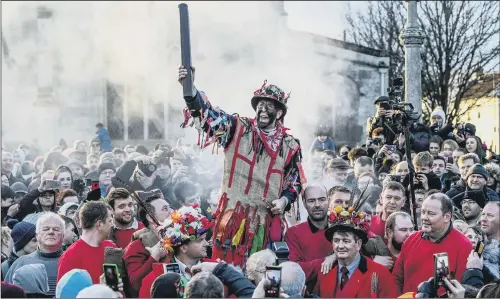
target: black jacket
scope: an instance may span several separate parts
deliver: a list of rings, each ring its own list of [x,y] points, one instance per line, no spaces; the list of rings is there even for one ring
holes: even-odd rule
[[[228,296],[233,294],[239,298],[252,298],[254,291],[256,287],[253,283],[232,267],[227,264],[221,263],[216,266],[213,272],[214,275],[221,280],[222,283],[227,287],[228,291]]]
[[[463,200],[463,196],[459,196],[459,194],[463,193],[466,191],[466,187],[462,184],[456,184],[455,186],[451,187],[451,189],[445,194],[451,198],[454,198],[454,202],[457,207],[459,207],[459,203]],[[486,186],[484,190],[487,200],[492,201],[499,201],[500,199],[500,198],[497,193],[493,190],[487,187]]]

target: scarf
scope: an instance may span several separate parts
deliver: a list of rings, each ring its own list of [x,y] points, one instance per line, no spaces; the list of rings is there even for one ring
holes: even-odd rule
[[[254,150],[260,155],[262,152],[261,143],[269,155],[274,159],[276,158],[281,149],[282,142],[288,128],[285,128],[280,121],[276,121],[276,127],[269,131],[261,130],[256,123],[256,119],[252,119],[252,125],[254,134],[253,139]]]

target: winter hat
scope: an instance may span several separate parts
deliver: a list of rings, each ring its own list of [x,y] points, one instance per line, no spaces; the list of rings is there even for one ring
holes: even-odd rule
[[[15,182],[17,183],[12,184],[10,188],[16,193],[16,196],[18,193],[27,194],[28,189],[26,185],[20,182]]]
[[[443,121],[443,123],[446,123],[446,116],[444,111],[441,106],[437,106],[431,114],[431,120],[432,118],[432,117],[437,116],[441,117]]]
[[[11,228],[11,236],[13,240],[14,244],[14,249],[16,252],[22,249],[35,237],[36,233],[36,228],[34,224],[27,222],[23,221],[19,222],[15,219],[10,219],[7,223],[8,227]]]
[[[177,273],[165,273],[156,278],[151,288],[150,296],[153,298],[182,298],[179,294],[184,292],[181,288],[182,283],[181,282],[181,276]]]
[[[48,275],[44,264],[37,263],[35,264],[28,264],[21,267],[17,269],[14,273],[12,277],[13,284],[19,286],[24,290],[26,294],[47,294],[49,291]]]
[[[475,135],[476,131],[476,129],[475,125],[474,125],[470,123],[466,123],[464,127],[464,131],[469,133],[473,135]]]
[[[1,297],[4,298],[26,298],[26,296],[22,288],[19,287],[15,285],[7,283],[3,281],[1,283]]]
[[[328,165],[328,168],[335,169],[345,170],[350,168],[348,164],[344,159],[339,158],[335,158],[331,160]]]
[[[37,222],[39,217],[46,212],[39,212],[35,213],[32,213],[27,215],[23,220],[23,222],[27,222],[32,224],[35,225],[36,225]]]
[[[104,162],[99,165],[98,171],[99,175],[104,171],[110,169],[116,172],[116,168],[114,164],[109,162]]]
[[[462,210],[462,204],[463,200],[472,200],[476,202],[483,209],[485,205],[487,200],[485,195],[483,191],[481,190],[468,190],[464,192],[463,193],[463,198],[458,207]]]
[[[99,284],[95,284],[93,285],[88,287],[80,291],[76,297],[77,298],[118,298],[118,295],[112,289],[105,285]]]
[[[132,152],[132,153],[128,155],[127,160],[130,161],[134,160],[138,157],[144,156],[143,155],[143,154],[136,152]]]
[[[13,188],[7,187],[9,186],[2,185],[0,189],[1,191],[1,199],[4,200],[9,198],[14,199],[15,195],[15,192],[11,189]]]
[[[79,292],[84,289],[93,285],[91,276],[86,270],[78,269],[73,269],[62,276],[58,283],[56,287],[56,298],[76,298]]]
[[[487,180],[489,175],[488,174],[487,170],[480,164],[474,164],[469,170],[467,174],[467,179],[470,175],[474,174],[478,174],[481,175]]]

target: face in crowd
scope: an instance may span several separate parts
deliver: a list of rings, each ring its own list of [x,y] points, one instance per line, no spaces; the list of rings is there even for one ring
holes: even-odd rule
[[[452,213],[450,212],[443,213],[443,208],[440,199],[433,199],[431,195],[423,201],[421,212],[421,217],[422,231],[432,237],[438,238],[442,232],[446,230],[450,224],[452,216]]]
[[[355,259],[361,248],[362,244],[362,240],[357,237],[357,236],[350,232],[335,232],[332,239],[333,250],[337,257],[339,262],[343,265],[350,264]]]
[[[351,198],[351,194],[348,192],[335,191],[333,194],[331,194],[329,199],[330,203],[330,210],[336,207],[337,206],[341,206],[345,209],[349,208]]]
[[[410,217],[401,215],[398,215],[395,220],[393,231],[389,227],[386,233],[388,240],[396,250],[401,250],[403,243],[414,231],[414,227]]]
[[[256,118],[258,127],[262,129],[271,128],[274,126],[276,120],[281,117],[284,111],[278,110],[273,100],[262,99],[258,103],[256,107]]]
[[[304,205],[306,209],[311,220],[316,221],[321,221],[326,219],[328,212],[329,206],[329,202],[327,196],[327,192],[325,188],[318,185],[310,186],[305,190],[304,197]]]

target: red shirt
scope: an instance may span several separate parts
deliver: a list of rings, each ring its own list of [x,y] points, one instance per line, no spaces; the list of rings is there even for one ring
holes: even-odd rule
[[[150,254],[148,250],[144,246],[143,242],[139,239],[132,242],[125,250],[123,258],[125,267],[126,267],[130,282],[133,288],[137,291],[141,290],[141,285],[144,278],[153,270],[152,267],[153,263],[158,263]]]
[[[104,263],[104,252],[106,247],[116,248],[116,245],[112,242],[108,240],[104,240],[99,247],[92,247],[83,240],[79,239],[66,250],[59,259],[58,264],[58,268],[57,283],[64,274],[74,269],[80,269],[88,271],[94,284],[99,284],[100,280],[99,278],[103,273],[102,266]]]
[[[137,231],[145,227],[142,222],[137,222],[137,227],[135,228],[121,229],[114,229],[114,236],[116,241],[116,245],[120,248],[125,249],[132,241],[132,235]]]
[[[449,267],[450,272],[456,280],[461,281],[463,273],[466,269],[467,260],[473,246],[469,239],[452,227],[451,227],[447,234],[440,240],[436,242],[432,242],[423,236],[423,232],[419,231],[411,235],[404,243],[401,251],[395,263],[392,273],[394,276],[399,288],[402,293],[411,292],[416,292],[418,286],[421,282],[426,281],[434,275],[434,259],[433,254],[440,253],[448,253]],[[442,295],[447,292],[442,286],[438,291],[438,295]]]
[[[381,237],[385,240],[385,222],[386,221],[382,220],[381,215],[375,215],[377,216],[373,216],[372,219],[370,227],[370,231],[374,234]]]
[[[305,273],[307,282],[308,290],[312,291],[316,282],[316,280],[321,264],[328,255],[332,252],[333,248],[332,243],[327,240],[324,234],[326,229],[319,229],[312,224],[308,219],[307,221],[299,224],[288,229],[285,235],[284,239],[289,248],[289,260],[298,263]]]

